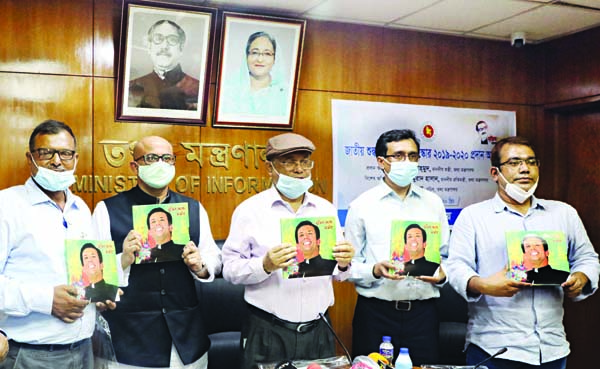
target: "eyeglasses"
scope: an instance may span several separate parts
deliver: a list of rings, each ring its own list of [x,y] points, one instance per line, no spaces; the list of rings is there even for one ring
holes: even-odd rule
[[[286,160],[284,161],[278,161],[279,164],[288,171],[294,170],[298,165],[301,169],[305,170],[312,169],[314,166],[314,161],[309,159],[303,159],[305,160],[297,161]]]
[[[509,167],[516,168],[520,167],[524,162],[528,167],[539,167],[540,165],[540,161],[536,158],[534,157],[532,158],[523,159],[519,158],[511,158],[504,162],[499,164],[499,167],[504,165],[508,165]]]
[[[51,149],[43,148],[39,148],[31,151],[31,153],[36,153],[36,154],[40,160],[50,160],[54,158],[54,155],[58,153],[60,159],[64,161],[71,160],[74,158],[75,150],[62,149],[62,150]]]
[[[140,159],[144,159],[145,164],[149,165],[157,162],[160,160],[171,165],[175,163],[176,159],[176,156],[171,154],[167,154],[159,155],[151,153],[150,154],[146,154],[134,159],[134,161],[139,161]]]
[[[176,35],[168,35],[166,36],[159,33],[154,33],[151,37],[152,42],[156,45],[158,45],[162,44],[165,40],[166,39],[168,45],[173,46],[177,46],[180,42],[180,38]]]
[[[394,158],[394,160],[399,161],[405,161],[408,157],[408,160],[412,162],[416,162],[418,161],[420,157],[418,153],[414,152],[408,153],[408,154],[404,152],[399,152],[389,155],[384,155],[383,157],[387,159],[388,158]]]
[[[254,58],[258,58],[259,56],[264,57],[270,58],[274,57],[275,53],[271,51],[266,51],[260,52],[257,50],[251,50],[248,54],[248,56]]]

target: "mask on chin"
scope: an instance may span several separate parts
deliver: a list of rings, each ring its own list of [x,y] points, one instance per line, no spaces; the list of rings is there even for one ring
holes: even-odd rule
[[[534,193],[537,187],[539,180],[535,182],[531,188],[527,191],[524,190],[519,186],[513,183],[509,183],[499,170],[499,168],[497,168],[499,175],[505,183],[504,189],[507,195],[519,203],[522,204],[530,198]]]
[[[279,177],[275,186],[279,192],[289,199],[293,200],[299,198],[305,193],[313,186],[313,182],[310,176],[306,178],[296,178],[281,174],[272,166],[273,170],[277,173]]]
[[[40,186],[48,191],[53,192],[65,191],[69,187],[75,182],[74,174],[74,170],[60,171],[56,171],[48,169],[43,167],[39,167],[33,158],[31,159],[38,170],[36,174],[33,177],[34,181]]]

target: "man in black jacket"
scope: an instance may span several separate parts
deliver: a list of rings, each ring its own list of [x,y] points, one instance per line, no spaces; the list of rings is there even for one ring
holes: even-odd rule
[[[195,281],[210,282],[221,269],[220,251],[213,239],[206,211],[198,201],[171,191],[168,187],[175,174],[175,157],[171,144],[161,137],[152,136],[143,138],[135,144],[130,168],[138,175],[138,186],[98,203],[93,213],[93,222],[98,236],[102,239],[113,239],[123,279],[128,282],[119,305],[119,309],[104,315],[110,326],[117,362],[140,367],[166,368],[190,365],[194,368],[207,368],[207,353],[210,343],[205,327],[195,287]],[[142,246],[142,235],[133,229],[132,206],[157,204],[180,203],[188,203],[190,241],[184,247],[178,259],[159,263],[133,264]]]

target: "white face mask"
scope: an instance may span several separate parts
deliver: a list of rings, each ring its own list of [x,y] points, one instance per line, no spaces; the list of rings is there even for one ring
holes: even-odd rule
[[[281,174],[276,170],[273,164],[271,164],[273,169],[278,175],[279,177],[275,186],[283,195],[289,199],[293,200],[298,198],[308,191],[313,185],[313,181],[312,181],[310,176],[306,178],[296,178]]]
[[[418,163],[409,161],[389,162],[384,159],[390,165],[390,169],[389,173],[385,173],[390,180],[397,185],[401,187],[405,187],[411,184],[414,179],[418,173]]]
[[[509,183],[499,170],[499,168],[497,168],[499,176],[502,178],[505,183],[504,189],[507,195],[519,203],[522,204],[533,195],[537,187],[539,180],[535,182],[531,188],[527,191],[524,190],[519,186],[513,183]]]
[[[36,174],[33,177],[36,183],[45,189],[52,192],[64,191],[69,187],[75,182],[74,174],[74,170],[60,171],[56,171],[48,169],[43,167],[39,167],[33,158],[31,159],[38,170]]]
[[[149,165],[138,165],[138,175],[141,180],[149,186],[156,189],[160,189],[165,187],[171,182],[175,175],[175,169],[174,165],[165,162],[161,160],[160,161],[153,163]]]

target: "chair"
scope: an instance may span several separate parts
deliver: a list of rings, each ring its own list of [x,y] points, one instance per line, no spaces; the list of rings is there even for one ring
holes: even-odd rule
[[[444,364],[459,365],[466,365],[466,356],[463,351],[464,347],[467,328],[468,313],[467,312],[467,302],[451,287],[449,283],[446,283],[440,292],[440,298],[436,299],[436,305],[440,322],[439,333],[440,362]]]

